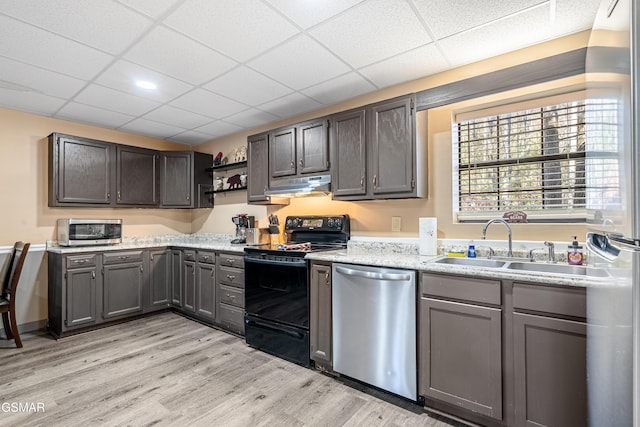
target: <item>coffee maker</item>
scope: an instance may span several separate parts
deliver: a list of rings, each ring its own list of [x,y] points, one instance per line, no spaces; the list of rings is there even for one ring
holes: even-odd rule
[[[233,244],[242,244],[246,243],[246,234],[247,228],[253,228],[255,223],[254,216],[249,216],[246,214],[239,214],[232,217],[232,221],[236,226],[236,237],[230,242]]]

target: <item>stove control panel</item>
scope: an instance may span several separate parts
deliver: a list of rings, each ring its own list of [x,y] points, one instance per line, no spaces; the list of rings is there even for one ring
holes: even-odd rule
[[[287,216],[285,223],[285,230],[290,231],[303,231],[307,230],[320,231],[344,231],[348,232],[350,230],[349,215],[336,215],[334,216]]]

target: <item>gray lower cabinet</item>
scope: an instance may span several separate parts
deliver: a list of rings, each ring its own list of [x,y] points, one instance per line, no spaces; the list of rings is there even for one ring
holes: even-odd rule
[[[143,292],[144,282],[143,251],[128,251],[124,252],[107,253],[103,254],[103,311],[102,315],[104,319],[116,318],[122,316],[142,313],[143,309]]]
[[[502,420],[502,328],[501,285],[499,281],[475,279],[422,273],[421,278],[421,289],[419,327],[419,391],[421,395],[499,420]]]
[[[217,270],[216,277],[216,288],[217,302],[216,323],[230,331],[244,335],[244,264],[242,255],[221,252],[217,254],[216,266]]]
[[[97,320],[97,306],[96,302],[97,290],[97,281],[98,279],[96,257],[95,253],[83,255],[67,256],[65,260],[66,270],[64,274],[66,285],[66,305],[64,325],[65,329],[95,324]]]
[[[171,305],[177,308],[182,308],[183,304],[182,266],[183,258],[181,249],[172,249],[170,254],[171,258]]]
[[[172,265],[172,251],[168,249],[162,249],[158,250],[153,250],[149,251],[149,260],[150,264],[149,273],[149,309],[159,309],[168,307],[171,301],[171,297]]]
[[[332,371],[332,287],[331,264],[312,262],[311,267],[310,292],[310,356],[318,369]]]
[[[515,394],[515,417],[517,426],[588,426],[586,347],[587,343],[586,308],[586,293],[584,288],[559,287],[514,283],[513,293],[514,305],[513,317]]]
[[[196,285],[196,256],[194,250],[183,250],[182,275],[182,309],[186,312],[191,313],[195,313]]]
[[[215,253],[209,252],[197,251],[196,278],[195,314],[211,321],[215,320],[216,310],[216,288],[215,273],[216,269],[215,264]]]

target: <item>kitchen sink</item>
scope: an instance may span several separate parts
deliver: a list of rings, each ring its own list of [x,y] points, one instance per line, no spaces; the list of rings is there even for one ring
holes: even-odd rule
[[[609,276],[608,272],[602,269],[595,268],[591,267],[561,264],[548,264],[529,262],[512,262],[505,266],[506,269],[528,272],[540,272],[573,275],[582,276],[605,277]]]
[[[489,259],[467,258],[445,257],[435,261],[436,263],[453,265],[466,266],[482,267],[495,268],[501,268],[507,263],[503,261]]]

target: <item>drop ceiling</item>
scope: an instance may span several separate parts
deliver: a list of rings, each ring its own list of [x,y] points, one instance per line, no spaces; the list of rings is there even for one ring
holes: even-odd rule
[[[100,0],[0,0],[0,106],[191,145],[195,145],[327,106],[374,91],[555,38],[591,28],[600,0],[225,0]],[[135,85],[136,79],[155,83],[157,90],[142,89]]]

